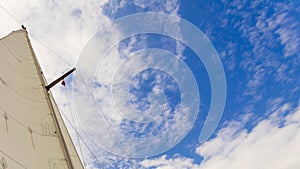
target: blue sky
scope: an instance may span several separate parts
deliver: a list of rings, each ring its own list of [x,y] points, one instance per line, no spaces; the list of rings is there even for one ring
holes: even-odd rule
[[[299,96],[299,82],[298,77],[300,69],[299,52],[300,34],[298,16],[299,18],[299,2],[293,1],[280,2],[270,1],[263,1],[259,2],[255,1],[234,2],[218,1],[183,1],[178,3],[179,8],[176,14],[195,25],[205,33],[215,47],[222,61],[227,79],[227,98],[226,105],[221,122],[215,134],[231,121],[237,121],[242,123],[244,129],[249,132],[261,121],[268,117],[274,108],[282,106],[288,102],[291,110],[298,106]],[[184,60],[193,72],[199,86],[199,90],[201,95],[201,102],[200,111],[194,126],[190,132],[179,144],[169,151],[165,153],[168,159],[178,155],[194,159],[195,163],[199,164],[204,159],[196,153],[195,148],[199,145],[198,138],[210,105],[210,89],[209,78],[204,66],[191,50],[186,47],[183,53]],[[104,9],[106,15],[114,19],[138,12],[161,12],[165,2],[152,2],[148,4],[143,4],[148,7],[142,8],[131,2],[126,2],[121,9],[114,10],[114,5],[115,1],[111,1]],[[176,53],[176,44],[175,40],[167,37],[152,35],[143,35],[142,44],[148,44],[139,48],[159,47]],[[291,112],[283,112],[283,117]],[[132,51],[139,49],[138,45]],[[171,11],[165,10],[164,12],[171,13]],[[144,93],[146,89],[141,89]],[[144,82],[146,86],[148,82]]]
[[[174,0],[156,1],[152,0],[118,1],[111,0],[101,2],[96,1],[85,3],[47,1],[37,5],[28,3],[23,13],[17,12],[18,8],[11,4],[1,2],[19,21],[27,25],[37,54],[46,56],[39,59],[49,81],[68,68],[58,57],[35,40],[41,41],[72,65],[80,65],[80,59],[86,56],[84,48],[96,31],[102,28],[102,25],[127,15],[143,12],[157,12],[170,14],[178,16],[190,22],[203,32],[212,43],[222,62],[226,78],[227,88],[227,94],[225,108],[220,122],[210,139],[200,145],[198,139],[208,114],[211,102],[211,86],[208,73],[203,63],[190,47],[170,37],[156,34],[144,34],[126,38],[113,48],[111,53],[118,52],[119,59],[109,58],[102,63],[108,65],[87,81],[96,79],[96,85],[91,83],[98,106],[109,112],[112,108],[105,98],[105,94],[113,83],[106,83],[111,77],[116,68],[110,70],[106,67],[113,67],[130,57],[129,55],[142,49],[157,48],[169,51],[179,58],[183,59],[192,72],[197,83],[200,96],[200,103],[198,115],[192,128],[179,144],[167,151],[153,157],[130,160],[110,153],[107,147],[101,150],[92,143],[87,141],[100,162],[105,168],[204,168],[233,168],[293,168],[300,165],[297,161],[300,156],[299,142],[300,118],[299,98],[300,94],[300,82],[299,78],[300,70],[300,1],[224,1],[178,1]],[[180,85],[176,84],[176,79],[166,72],[155,69],[148,69],[131,76],[131,80],[128,89],[129,97],[128,101],[136,111],[142,114],[151,107],[150,93],[165,94],[167,102],[164,111],[169,113],[160,116],[159,123],[147,123],[143,124],[124,119],[117,119],[107,112],[107,119],[116,124],[115,130],[124,133],[127,137],[144,138],[151,137],[168,130],[168,127],[176,124],[176,111],[180,103]],[[87,168],[100,168],[87,149],[83,147],[83,151]],[[67,109],[64,91],[56,87],[54,94],[62,109]],[[3,18],[7,20],[9,26],[0,27],[3,32],[8,32],[17,25],[7,14],[3,14]],[[53,24],[45,23],[50,28],[37,27],[45,22],[42,16],[48,16]],[[91,111],[87,103],[82,103],[79,110]],[[118,36],[113,30],[106,35],[112,39]],[[107,50],[105,44],[101,44],[100,50]],[[89,71],[87,66],[81,73]],[[270,164],[264,164],[274,160],[277,162]],[[100,135],[94,133],[92,139]],[[119,94],[120,101],[125,97]],[[32,14],[29,9],[35,9]],[[65,48],[61,49],[62,44]]]

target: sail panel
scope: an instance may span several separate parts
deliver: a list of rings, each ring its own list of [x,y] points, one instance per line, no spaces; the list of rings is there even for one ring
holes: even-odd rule
[[[51,101],[54,103],[55,116],[59,117],[59,126],[62,131],[62,137],[60,137],[59,130],[56,125],[54,115],[50,106],[44,87],[44,79],[41,74],[38,64],[33,52],[26,30],[19,30],[13,32],[0,40],[0,127],[0,164],[3,160],[8,169],[28,168],[29,169],[69,169],[66,154],[71,155],[72,166],[76,169],[82,169],[83,167],[63,121],[62,121],[54,100]],[[67,150],[63,148],[62,139],[66,141],[67,146]],[[54,97],[50,96],[51,100]]]

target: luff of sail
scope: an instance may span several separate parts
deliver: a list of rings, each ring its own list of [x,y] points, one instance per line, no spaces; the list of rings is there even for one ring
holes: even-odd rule
[[[51,94],[47,92],[45,88],[46,82],[43,76],[38,62],[34,53],[26,30],[22,29],[11,33],[0,40],[0,132],[0,169],[74,169],[84,169],[78,155],[59,112],[56,104]]]

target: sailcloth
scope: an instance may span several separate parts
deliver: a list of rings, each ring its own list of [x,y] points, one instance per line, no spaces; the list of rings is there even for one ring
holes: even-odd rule
[[[44,78],[38,62],[34,53],[26,30],[22,29],[11,33],[0,40],[0,169],[84,169],[64,123],[53,98],[45,89],[46,82]]]

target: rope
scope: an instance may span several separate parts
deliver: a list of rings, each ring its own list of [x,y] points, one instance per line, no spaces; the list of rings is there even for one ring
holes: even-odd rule
[[[85,81],[81,79],[83,79],[79,73],[77,74],[80,80],[83,84],[86,89],[87,89],[88,93],[95,103],[97,102],[94,96],[90,90],[88,86],[85,82]],[[110,127],[112,128],[112,126],[104,114],[104,113],[101,108],[100,109],[97,105],[97,109],[99,110],[105,121],[109,126]]]
[[[63,113],[62,109],[59,108],[60,111],[62,115],[67,121],[72,128],[78,136],[82,141],[86,147],[88,151],[89,151],[93,158],[94,158],[101,169],[104,169],[103,165],[100,163],[96,156],[85,141],[81,136],[77,130],[66,115]]]
[[[4,81],[0,76],[0,80],[4,86],[8,87],[10,89],[18,95],[26,99],[27,100],[29,100],[33,102],[39,102],[39,103],[43,102],[41,99],[37,100],[31,99],[25,96],[16,90],[8,84],[7,85],[6,81]]]
[[[2,41],[1,41],[5,46],[8,50],[10,54],[11,53],[20,63],[21,61],[22,63],[21,58],[28,61],[32,61],[32,60],[28,58],[16,56],[18,55],[14,53],[16,52],[12,52],[14,51],[9,47],[11,46],[7,43],[6,39],[2,39]]]
[[[19,22],[9,11],[0,4],[0,7],[13,19],[18,25],[19,23]]]
[[[1,150],[0,151],[2,153],[7,157],[13,161],[21,167],[25,169],[29,169],[15,159],[7,154]]]
[[[129,158],[129,162],[130,160],[133,165],[135,169],[138,169],[138,167],[135,162],[134,160],[130,159]]]
[[[50,48],[41,41],[36,38],[33,34],[28,33],[31,37],[39,43],[46,48],[58,58],[65,62],[68,65],[72,67],[74,67],[73,64],[72,64],[66,60],[62,57],[60,56]],[[14,20],[17,24],[22,25],[7,9],[0,4],[0,7]]]
[[[9,119],[10,119],[21,126],[22,127],[27,130],[29,129],[28,125],[27,125],[24,123],[18,120],[11,115],[12,114],[7,113],[7,111],[5,111],[0,105],[0,109],[5,113],[1,114],[7,122]],[[45,135],[37,131],[35,131],[31,129],[32,133],[34,133],[41,136],[45,136]],[[7,127],[7,132],[8,130],[8,125]]]
[[[82,138],[79,134],[75,127],[72,124],[68,118],[62,113],[62,114],[76,133],[78,137],[82,140],[88,150],[96,161],[98,165],[101,169],[104,169],[103,165],[99,162],[96,156],[91,150],[87,144]],[[57,54],[50,48],[46,45],[31,34],[28,34],[39,43],[46,48],[57,57],[63,61],[68,65],[74,67],[73,65]],[[20,25],[22,25],[9,11],[0,4],[0,6],[14,21]],[[13,118],[9,115],[12,119],[23,127],[27,129],[28,131],[28,127],[19,121]],[[20,164],[24,169],[28,169],[27,168]],[[0,80],[5,83],[2,79]],[[37,133],[38,132],[32,131],[33,132]],[[1,107],[0,108],[5,112]],[[0,151],[2,152],[1,149]],[[17,161],[16,162],[19,164]]]
[[[85,141],[80,135],[77,130],[70,121],[66,115],[62,113],[62,114],[65,118],[76,133],[79,138],[81,139],[88,150],[96,161],[100,168],[104,169],[103,165],[99,162],[96,156],[92,151]],[[74,67],[73,64],[72,64],[59,55],[46,45],[31,34],[28,34],[39,43],[46,48],[58,58],[65,62],[68,65]],[[9,11],[0,4],[0,6],[14,21],[20,25],[22,25]],[[101,108],[98,108],[103,116],[105,120],[110,127],[112,127],[111,125],[105,116]],[[92,94],[92,93],[89,89],[86,83],[84,82],[83,82],[90,95],[91,95],[94,100],[96,100],[95,99]],[[137,168],[134,162],[131,162],[134,164],[135,168]],[[60,108],[61,112],[63,111]],[[130,159],[129,159],[130,161],[132,160]]]
[[[6,130],[8,134],[8,117],[7,113],[5,113],[3,114],[6,124]]]
[[[96,100],[94,96],[91,91],[90,92],[88,85],[84,82],[86,81],[82,80],[81,81],[84,85],[88,92],[89,95],[91,95],[89,96],[93,98],[94,102],[96,102]],[[97,105],[97,108],[101,113],[104,119],[109,126],[111,129],[112,127],[112,126],[104,114],[104,113],[101,108],[100,109]],[[135,169],[138,169],[134,162],[131,158],[127,159],[133,164],[134,164]],[[122,152],[127,152],[129,148],[129,147],[124,151]],[[78,75],[80,79],[82,79],[80,75],[78,74],[76,75]],[[119,143],[122,144],[122,143],[123,142]]]
[[[34,143],[33,137],[32,133],[33,135],[33,131],[30,126],[29,128],[28,126],[28,131],[29,131],[32,143],[34,150],[35,148],[35,144]]]
[[[29,33],[30,36],[39,43],[47,49],[58,58],[60,59],[69,66],[74,67],[74,65],[69,62],[55,52],[45,44],[41,41],[39,40],[33,35]]]
[[[66,85],[64,85],[64,92],[65,92],[68,104],[69,111],[71,115],[72,121],[75,125],[75,121],[72,109],[72,105],[71,107],[69,96],[66,88]],[[81,155],[84,166],[86,167],[86,163],[83,155],[82,149],[78,135],[76,135],[77,137],[77,141],[79,146],[80,154]]]
[[[17,57],[11,50],[8,46],[5,39],[1,40],[1,41],[8,50],[9,52],[10,53],[15,57],[18,62],[21,62],[20,58]]]
[[[10,33],[12,32],[10,30],[9,32],[3,33],[0,34],[0,41],[2,39]]]
[[[13,66],[12,66],[8,60],[7,61],[6,57],[2,57],[0,58],[4,58],[6,62],[6,64],[7,62],[9,66],[16,72],[25,77],[32,78],[38,78],[38,76],[29,76],[24,74],[19,71]],[[3,55],[1,51],[0,50],[0,55]]]

